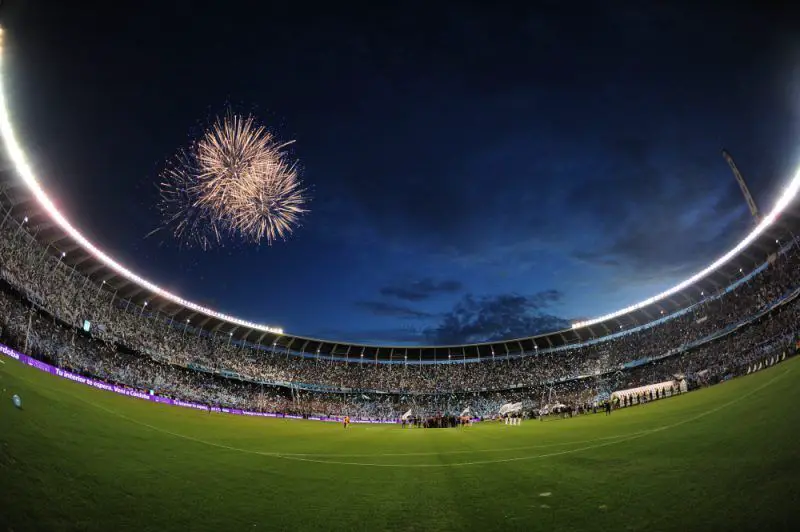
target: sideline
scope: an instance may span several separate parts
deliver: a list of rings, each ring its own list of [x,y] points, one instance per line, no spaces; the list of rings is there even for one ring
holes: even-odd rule
[[[249,454],[285,460],[334,465],[389,468],[428,468],[459,467],[514,462],[561,456],[604,447],[641,438],[648,435],[675,428],[710,415],[744,400],[782,379],[794,369],[790,367],[761,385],[734,399],[704,412],[672,424],[632,433],[589,440],[525,447],[501,449],[473,450],[463,450],[433,453],[400,453],[357,455],[334,454],[330,455],[307,453],[291,453],[260,451],[221,444],[170,431],[138,420],[68,392],[71,397],[118,417],[151,430],[211,447]],[[566,446],[583,443],[600,442],[604,442],[582,447],[549,453],[509,458],[450,463],[420,464],[409,464],[362,462],[318,459],[323,457],[404,456],[417,456],[491,452],[532,449],[559,446]],[[28,379],[15,375],[12,376],[33,385]]]

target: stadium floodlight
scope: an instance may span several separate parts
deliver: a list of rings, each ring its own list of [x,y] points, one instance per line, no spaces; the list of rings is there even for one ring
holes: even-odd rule
[[[25,216],[23,220],[23,223],[27,223],[29,220],[28,216]]]
[[[10,159],[18,175],[34,196],[39,204],[62,230],[95,258],[107,267],[132,282],[174,303],[203,314],[240,326],[265,332],[282,334],[282,329],[240,319],[208,308],[175,295],[135,273],[116,261],[105,252],[96,246],[74,227],[56,207],[39,182],[17,138],[12,126],[5,89],[3,54],[3,30],[0,26],[0,132]],[[24,221],[28,221],[27,215]]]

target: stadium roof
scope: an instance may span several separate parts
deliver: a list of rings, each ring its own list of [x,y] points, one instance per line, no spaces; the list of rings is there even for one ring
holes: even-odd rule
[[[800,211],[795,197],[800,186],[800,172],[788,185],[777,205],[739,245],[697,275],[665,292],[633,306],[598,318],[575,324],[572,328],[513,340],[446,346],[415,346],[369,345],[309,338],[285,333],[279,329],[229,316],[177,296],[132,272],[87,240],[55,207],[40,185],[14,134],[0,76],[0,128],[7,156],[0,172],[0,202],[3,206],[3,223],[8,222],[7,216],[27,226],[48,251],[117,297],[162,313],[178,323],[184,323],[236,339],[293,352],[370,360],[439,360],[512,355],[585,341],[644,324],[692,305],[704,297],[722,290],[761,264],[787,241],[800,224]],[[2,44],[0,44],[0,75],[2,75]]]

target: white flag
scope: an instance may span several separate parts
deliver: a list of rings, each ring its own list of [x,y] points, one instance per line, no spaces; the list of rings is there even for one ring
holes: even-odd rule
[[[502,406],[499,411],[500,416],[505,414],[518,412],[522,410],[522,401],[517,403],[507,403]]]
[[[410,417],[412,413],[412,409],[409,409],[408,411],[404,413],[401,417],[402,420],[406,420]]]
[[[461,412],[460,417],[462,417],[467,416],[470,412],[470,407],[467,407]]]

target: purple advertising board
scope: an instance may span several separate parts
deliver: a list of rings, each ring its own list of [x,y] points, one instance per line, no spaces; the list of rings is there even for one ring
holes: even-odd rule
[[[131,388],[112,384],[103,381],[85,377],[75,373],[57,368],[16,351],[0,343],[0,353],[15,360],[44,372],[85,385],[127,396],[158,403],[206,411],[249,416],[296,419],[304,419],[300,416],[287,414],[256,412],[232,408],[217,407],[154,395]],[[356,419],[350,418],[353,423],[398,423],[400,420],[386,420]],[[326,417],[313,416],[305,418],[316,421],[339,422],[343,421],[341,417]]]

